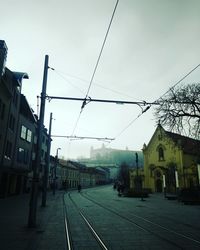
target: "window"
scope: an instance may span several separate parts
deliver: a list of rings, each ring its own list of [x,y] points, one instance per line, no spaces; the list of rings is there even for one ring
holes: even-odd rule
[[[5,104],[3,103],[1,103],[0,116],[0,117],[3,121],[4,118],[5,110]]]
[[[29,151],[27,149],[24,154],[24,163],[27,164],[28,164],[29,160]]]
[[[43,160],[44,156],[44,150],[42,148],[41,153],[41,157]]]
[[[22,139],[26,139],[27,128],[26,127],[22,125],[21,130],[21,137]]]
[[[32,131],[27,128],[23,125],[22,124],[21,131],[21,138],[27,141],[27,142],[31,142],[32,140]]]
[[[22,148],[18,148],[17,160],[20,164],[21,163],[27,164],[29,161],[29,151]]]
[[[7,141],[6,145],[5,158],[10,159],[11,159],[12,147],[12,143],[9,141]]]
[[[163,161],[164,159],[164,151],[162,147],[159,147],[158,151],[159,161]]]
[[[30,142],[31,142],[32,138],[32,131],[28,129],[27,134],[27,141]]]
[[[15,105],[16,107],[18,103],[18,94],[16,90],[17,89],[14,89],[13,98],[13,102]]]
[[[26,151],[22,148],[18,148],[18,153],[17,158],[18,162],[22,163],[24,158],[24,151]]]
[[[15,118],[11,113],[9,121],[9,128],[13,131],[14,131],[15,123]]]

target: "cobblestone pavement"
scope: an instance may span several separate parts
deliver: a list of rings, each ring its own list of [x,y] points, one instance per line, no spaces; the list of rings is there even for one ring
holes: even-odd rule
[[[4,199],[0,199],[0,249],[5,250],[53,250],[57,249],[61,250],[66,249],[64,228],[63,213],[63,192],[57,192],[55,196],[52,195],[52,193],[48,193],[47,201],[47,205],[45,208],[40,206],[41,202],[40,196],[38,199],[37,220],[37,227],[31,229],[27,227],[29,207],[29,194],[10,197]]]
[[[164,250],[179,249],[200,249],[200,226],[198,222],[200,217],[200,206],[189,206],[175,200],[168,200],[164,198],[163,194],[154,194],[147,198],[143,201],[139,198],[118,197],[116,190],[115,192],[110,185],[86,190],[83,190],[82,194],[75,192],[69,195],[96,230],[108,249],[118,250],[137,249],[147,249],[151,250],[158,249]],[[92,245],[95,244],[87,234],[87,241],[81,241],[82,236],[86,231],[85,227],[81,223],[82,231],[77,231],[77,226],[80,222],[73,220],[79,216],[75,210],[74,205],[66,194],[65,198],[67,205],[68,216],[71,218],[72,235],[74,242],[75,249],[92,249]]]
[[[92,236],[84,221],[79,215],[79,213],[73,203],[74,202],[92,223],[105,242],[108,249],[121,250],[138,249],[147,249],[151,250],[158,249],[164,250],[179,249],[200,249],[200,227],[199,223],[200,213],[200,206],[196,206],[184,205],[176,200],[168,200],[164,198],[162,194],[154,194],[147,198],[143,201],[139,198],[118,197],[117,192],[113,190],[111,186],[100,187],[83,190],[81,195],[76,191],[71,191],[70,194],[73,201],[69,197],[69,192],[65,194],[65,201],[70,228],[75,250],[101,249],[96,241]],[[0,199],[0,249],[5,250],[67,250],[64,220],[64,214],[65,212],[63,204],[63,191],[57,191],[55,197],[52,193],[48,193],[47,201],[47,205],[44,209],[40,206],[41,202],[40,198],[38,199],[37,222],[37,227],[30,230],[27,226],[29,206],[29,194]],[[130,220],[131,222],[119,217],[119,215]],[[114,209],[115,214],[111,213]]]

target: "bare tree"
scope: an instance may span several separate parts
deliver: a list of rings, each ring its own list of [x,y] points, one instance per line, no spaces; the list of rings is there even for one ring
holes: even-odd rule
[[[173,88],[168,91],[167,94],[162,97],[158,100],[159,104],[155,109],[154,115],[156,119],[162,126],[166,126],[170,131],[176,132],[183,135],[190,136],[196,139],[200,139],[200,83],[196,83],[194,84],[190,84],[177,88]]]

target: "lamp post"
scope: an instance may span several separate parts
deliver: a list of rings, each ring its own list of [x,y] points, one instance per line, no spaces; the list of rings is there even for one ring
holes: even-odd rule
[[[61,148],[57,148],[56,153],[55,159],[54,174],[53,190],[53,195],[55,195],[56,183],[56,171],[58,160],[58,150],[61,150]]]

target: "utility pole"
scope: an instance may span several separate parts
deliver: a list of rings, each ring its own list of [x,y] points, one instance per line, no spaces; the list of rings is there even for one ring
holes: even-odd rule
[[[47,156],[44,172],[43,187],[42,198],[42,202],[41,206],[44,207],[46,206],[47,188],[48,182],[49,171],[50,159],[51,142],[51,136],[52,120],[52,113],[50,113],[49,130],[48,143],[47,152]]]
[[[56,178],[57,180],[56,173],[58,161],[58,150],[61,150],[61,148],[57,148],[56,153],[55,160],[54,171],[54,175],[53,190],[53,195],[55,195],[56,185]]]
[[[136,159],[135,157],[136,165],[136,169],[137,173],[136,171],[137,178],[138,176],[138,155],[136,151],[135,155]]]
[[[40,114],[40,115],[37,126],[37,137],[36,152],[36,156],[35,163],[33,167],[33,175],[31,193],[29,208],[28,225],[28,227],[36,227],[37,207],[38,190],[39,186],[39,172],[41,161],[41,154],[42,138],[44,126],[43,124],[44,122],[45,107],[46,91],[47,82],[48,64],[49,56],[45,54],[44,72],[43,77],[43,81],[41,97]]]

